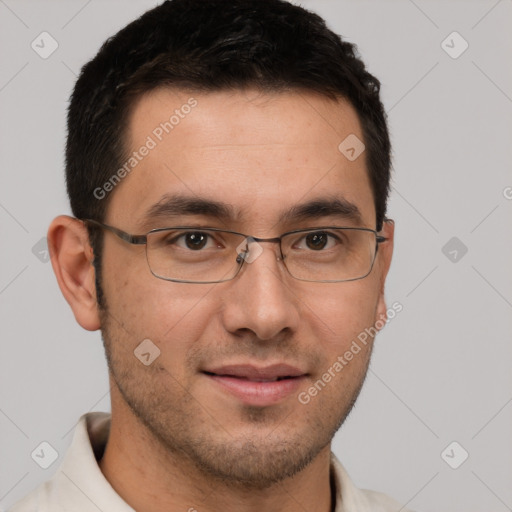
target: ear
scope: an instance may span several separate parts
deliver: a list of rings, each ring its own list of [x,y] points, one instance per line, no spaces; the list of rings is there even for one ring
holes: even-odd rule
[[[49,250],[52,266],[62,293],[73,311],[76,320],[84,329],[92,331],[99,329],[100,324],[95,285],[95,271],[93,265],[93,252],[89,242],[88,232],[84,223],[77,219],[63,215],[54,219],[49,228],[47,237]]]
[[[387,308],[384,294],[385,282],[391,264],[394,242],[394,235],[395,225],[393,220],[389,219],[384,221],[382,231],[378,234],[386,239],[386,241],[380,243],[378,249],[376,266],[379,273],[379,297],[376,311],[375,324],[376,327],[381,326],[379,330],[384,326],[387,319]]]

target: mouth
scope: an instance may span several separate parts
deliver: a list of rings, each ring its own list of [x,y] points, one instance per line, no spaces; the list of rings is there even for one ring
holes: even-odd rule
[[[307,377],[307,373],[295,367],[283,363],[262,368],[255,367],[251,365],[233,365],[204,370],[200,372],[205,376],[221,390],[236,398],[247,405],[260,406],[274,405],[284,400],[297,391]]]
[[[207,375],[221,377],[229,377],[237,379],[250,381],[253,382],[275,382],[288,379],[293,379],[298,377],[290,376],[279,376],[271,378],[251,378],[244,376],[238,376],[226,374],[221,374],[221,375],[210,372],[204,372]]]

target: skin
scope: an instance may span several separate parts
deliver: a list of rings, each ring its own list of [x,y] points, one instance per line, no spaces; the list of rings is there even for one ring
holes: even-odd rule
[[[261,366],[285,361],[309,373],[300,391],[308,390],[349,347],[360,332],[386,316],[384,285],[392,256],[393,223],[385,223],[382,233],[388,240],[380,245],[372,272],[365,279],[340,283],[312,283],[293,280],[277,257],[278,245],[262,243],[263,253],[231,281],[218,284],[186,284],[163,281],[150,275],[143,246],[132,246],[106,232],[103,257],[103,285],[108,311],[97,309],[91,251],[82,222],[63,216],[54,220],[48,233],[52,262],[60,286],[80,325],[89,330],[102,329],[109,367],[112,407],[111,433],[99,468],[119,495],[135,510],[200,511],[237,510],[246,512],[303,510],[325,512],[332,510],[329,465],[331,442],[357,397],[367,371],[373,343],[369,343],[308,405],[302,405],[295,394],[272,406],[250,407],[221,389],[199,371],[207,365],[250,363]],[[294,229],[347,222],[330,217],[283,225],[278,222],[279,213],[296,204],[337,194],[358,206],[364,226],[375,230],[375,207],[363,155],[351,162],[338,151],[338,144],[353,132],[362,140],[361,127],[354,109],[344,100],[334,101],[310,92],[264,93],[249,91],[201,93],[159,89],[137,101],[129,123],[128,148],[135,151],[161,122],[193,96],[199,103],[112,192],[105,222],[136,235],[153,228],[197,222],[205,226],[231,229],[259,237],[273,237]],[[232,204],[241,214],[228,223],[199,216],[142,223],[143,213],[166,193],[184,193]],[[144,366],[133,354],[134,349],[148,337],[162,352],[150,366]]]

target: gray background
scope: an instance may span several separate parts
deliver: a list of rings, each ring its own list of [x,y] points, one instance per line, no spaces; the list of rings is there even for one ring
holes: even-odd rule
[[[388,214],[396,220],[396,248],[387,288],[388,305],[398,300],[404,307],[379,336],[366,385],[352,414],[334,440],[333,448],[359,486],[384,491],[418,511],[512,511],[512,381],[511,362],[512,288],[510,218],[512,207],[511,142],[512,106],[511,29],[512,1],[504,0],[434,2],[415,0],[356,2],[330,0],[301,2],[325,17],[334,30],[357,44],[370,70],[380,78],[394,146],[394,180]],[[68,446],[78,417],[89,410],[110,410],[106,365],[99,333],[82,331],[60,293],[43,248],[48,223],[59,213],[70,213],[64,187],[63,158],[67,101],[79,70],[107,37],[153,5],[155,1],[26,1],[0,0],[0,118],[1,164],[0,213],[2,244],[0,278],[2,353],[0,360],[0,508],[5,509],[54,473]],[[45,471],[29,455],[44,440],[59,452],[60,458]],[[60,46],[45,60],[30,47],[42,31],[48,31]],[[456,30],[470,46],[455,59],[464,44],[458,36],[446,37]],[[448,466],[460,463],[464,448],[470,456],[457,470]],[[443,458],[441,454],[452,441],[460,443]],[[453,236],[456,241],[441,250]]]

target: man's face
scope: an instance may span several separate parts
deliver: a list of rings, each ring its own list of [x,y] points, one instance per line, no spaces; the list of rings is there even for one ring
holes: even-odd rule
[[[167,453],[187,458],[208,474],[261,488],[298,472],[327,446],[353,405],[365,376],[371,352],[371,341],[306,404],[297,397],[309,389],[348,349],[361,331],[375,324],[386,309],[381,291],[391,255],[391,241],[381,244],[373,270],[364,280],[336,283],[302,282],[291,277],[278,257],[278,244],[260,243],[263,251],[251,264],[246,262],[235,280],[214,284],[185,284],[161,280],[150,274],[143,246],[129,245],[106,231],[103,258],[103,284],[108,312],[102,313],[102,329],[112,376],[129,412],[139,418],[153,438],[163,444],[162,457]],[[189,225],[227,229],[262,238],[279,236],[286,231],[330,225],[375,228],[375,207],[363,154],[351,162],[337,148],[350,133],[364,139],[355,111],[346,101],[335,102],[310,93],[261,94],[254,91],[189,94],[161,88],[139,100],[130,119],[128,142],[131,153],[147,143],[149,135],[157,143],[113,192],[105,222],[131,233],[142,234],[154,228]],[[234,393],[206,371],[230,365],[250,365],[258,369],[283,363],[299,369],[303,376],[294,383],[292,392],[279,398],[245,397]],[[230,220],[195,214],[145,217],[150,208],[176,194],[225,203],[237,214]],[[335,198],[353,203],[360,212],[361,222],[333,215],[280,222],[281,213],[309,201]],[[159,141],[154,131],[192,96],[198,103]],[[133,353],[146,338],[159,348],[161,354],[147,367]],[[116,393],[113,389],[113,411]]]

